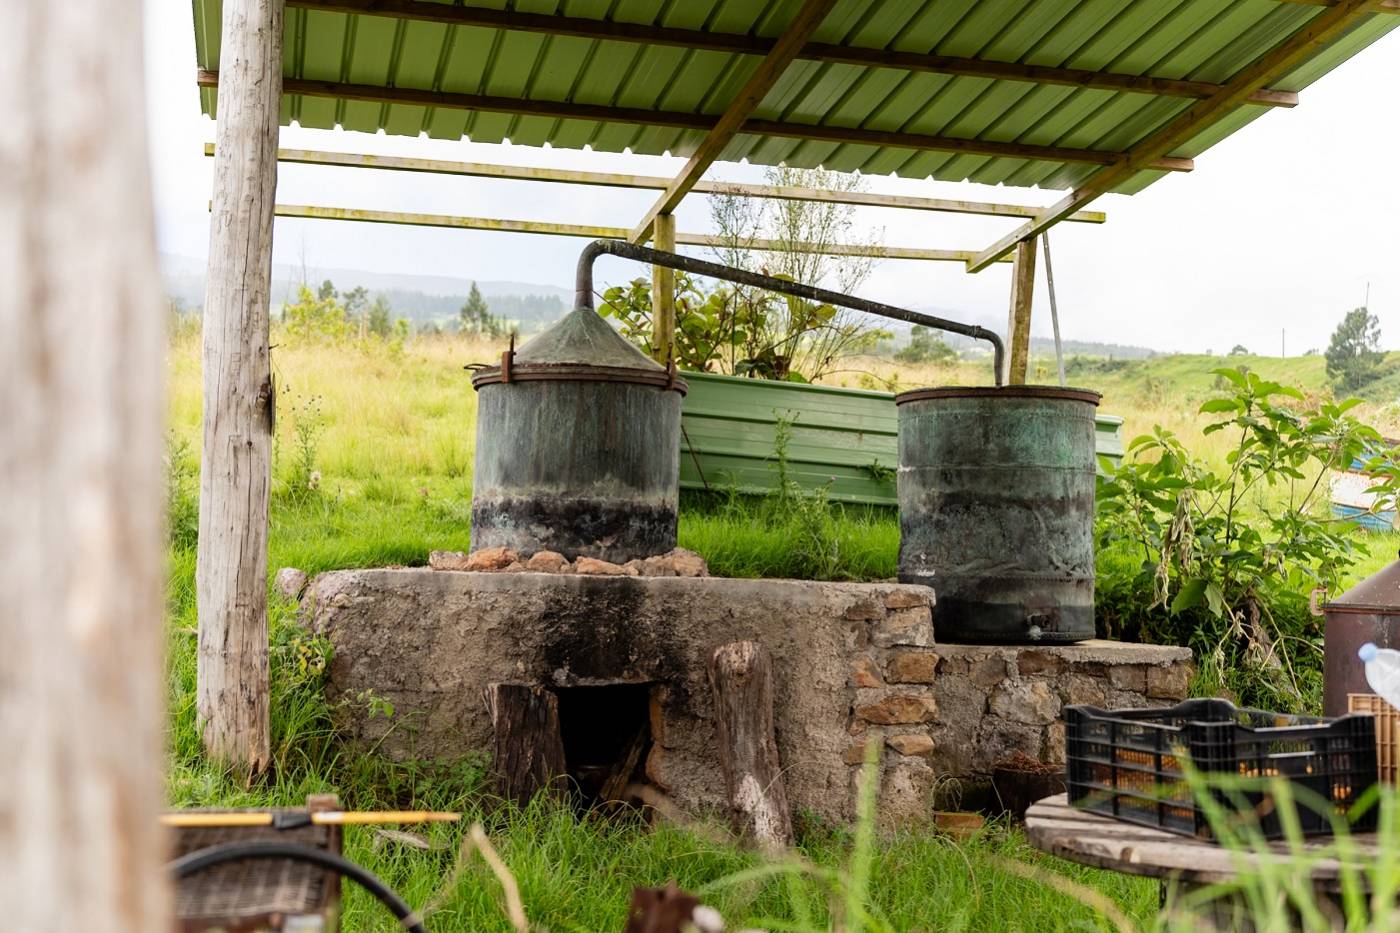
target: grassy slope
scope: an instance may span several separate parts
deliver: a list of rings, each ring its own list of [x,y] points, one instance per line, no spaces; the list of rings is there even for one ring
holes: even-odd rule
[[[274,356],[281,397],[270,563],[314,572],[335,567],[422,563],[431,548],[466,548],[476,399],[461,365],[494,357],[498,348],[447,340],[411,344],[397,355],[384,349],[279,347]],[[367,756],[344,756],[331,738],[331,714],[314,688],[323,649],[290,626],[291,606],[273,604],[274,773],[270,783],[247,790],[200,762],[193,715],[194,653],[193,557],[179,548],[172,555],[170,603],[171,798],[187,805],[295,803],[311,792],[336,789],[350,805],[478,807],[475,769],[385,765]],[[518,872],[531,917],[555,929],[617,929],[630,885],[676,879],[697,888],[755,864],[750,857],[682,831],[644,832],[635,827],[550,811],[502,821],[494,829],[507,861]],[[997,830],[966,846],[912,831],[881,846],[872,897],[899,930],[927,927],[932,916],[953,929],[1062,929],[1085,925],[1092,913],[1066,896],[1008,874],[993,863],[1002,855],[1052,866],[1109,893],[1142,922],[1156,911],[1155,885],[1040,858],[1016,835]],[[1200,437],[1194,410],[1210,392],[1219,358],[1181,357],[1145,361],[1075,379],[1105,392],[1104,411],[1124,415],[1130,437],[1160,421],[1189,437]],[[708,556],[716,573],[735,576],[790,576],[803,570],[788,527],[758,527],[750,513],[686,508],[681,519],[680,542]],[[349,854],[388,877],[415,905],[425,902],[447,872],[457,831],[439,826],[430,835],[448,850],[425,853],[373,847],[370,831],[350,832]],[[868,580],[894,575],[898,528],[890,515],[850,515],[831,527],[842,575]],[[713,899],[732,919],[799,918],[798,905],[818,898],[813,888],[755,882],[715,892]],[[172,432],[198,450],[199,356],[196,340],[178,340],[170,356]],[[438,929],[504,929],[493,882],[470,870],[439,918]],[[322,474],[317,494],[292,496],[287,485],[299,453],[297,425],[325,424],[315,441],[314,466]],[[1320,359],[1273,361],[1248,359],[1259,372],[1321,388]],[[963,364],[950,370],[899,368],[906,384],[984,381],[984,367]],[[821,865],[837,866],[846,858],[847,839],[818,831],[808,836],[808,856]],[[352,893],[346,929],[392,928],[365,897]],[[896,368],[874,362],[886,379]]]

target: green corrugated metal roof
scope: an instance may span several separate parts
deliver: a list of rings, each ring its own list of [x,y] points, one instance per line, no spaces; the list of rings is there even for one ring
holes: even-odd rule
[[[294,8],[287,8],[283,75],[293,78],[718,115],[745,82],[759,56]],[[1316,15],[1324,7],[1276,0],[840,0],[813,37],[817,42],[1222,83]],[[767,96],[754,118],[1123,152],[1188,107],[1188,99],[797,60]],[[704,136],[700,130],[287,95],[282,120],[304,126],[494,142],[687,156]],[[1022,186],[1073,187],[1098,169],[1094,165],[741,135],[726,148],[723,159],[862,172]],[[470,6],[772,37],[780,33],[802,0],[499,0]],[[1299,69],[1271,86],[1297,92],[1400,23],[1400,15],[1373,15]],[[199,68],[218,70],[221,0],[193,0]],[[1268,109],[1248,104],[1198,134],[1171,155],[1193,158]],[[1137,192],[1162,174],[1144,170],[1115,190]],[[203,110],[213,113],[215,90],[202,90]]]

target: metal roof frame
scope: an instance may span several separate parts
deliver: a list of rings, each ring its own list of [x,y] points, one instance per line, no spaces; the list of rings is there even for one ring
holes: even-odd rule
[[[422,132],[442,119],[465,135],[493,119],[486,137],[520,133],[566,146],[599,142],[605,150],[625,139],[639,151],[677,151],[689,160],[627,235],[635,243],[650,238],[656,217],[670,214],[716,160],[743,157],[770,164],[824,164],[989,181],[1067,188],[1072,192],[981,252],[967,266],[976,272],[1108,191],[1136,191],[1169,171],[1190,171],[1197,152],[1267,110],[1297,105],[1299,88],[1392,26],[1400,0],[1072,0],[775,0],[761,4],[708,0],[574,0],[505,0],[506,9],[483,6],[494,0],[284,0],[288,10],[283,119],[372,124],[392,132]],[[212,113],[219,50],[208,21],[221,0],[194,0],[203,105]],[[628,55],[632,67],[669,49],[672,62],[638,77],[592,61],[598,50]],[[884,113],[852,119],[841,111],[878,101],[877,112],[911,88],[915,98],[898,105],[916,117],[890,121]],[[476,79],[453,77],[454,36],[472,48]],[[432,80],[422,69],[440,36]],[[937,127],[916,115],[944,107]],[[681,81],[689,82],[679,106],[670,103]],[[1071,123],[1048,129],[1067,106]],[[505,85],[494,78],[504,68],[517,72]]]

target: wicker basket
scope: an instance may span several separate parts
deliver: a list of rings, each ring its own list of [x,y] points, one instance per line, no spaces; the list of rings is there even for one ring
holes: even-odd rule
[[[229,861],[180,880],[176,885],[176,932],[181,933],[210,933],[228,931],[312,931],[335,933],[339,930],[340,876],[313,864],[283,859]],[[311,824],[283,830],[268,826],[179,828],[171,831],[172,855],[176,858],[218,843],[270,840],[300,843],[340,854],[342,841],[339,826]],[[305,810],[339,809],[332,795],[312,795]]]
[[[1377,752],[1377,769],[1379,781],[1393,786],[1397,784],[1397,744],[1400,740],[1400,712],[1378,695],[1351,693],[1348,697],[1348,713],[1371,713],[1375,721]]]

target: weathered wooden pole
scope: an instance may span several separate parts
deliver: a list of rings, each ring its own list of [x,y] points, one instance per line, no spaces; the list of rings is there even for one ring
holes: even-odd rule
[[[715,650],[708,666],[713,695],[720,765],[726,781],[734,830],[769,851],[780,851],[793,845],[793,832],[775,736],[773,704],[772,659],[766,648],[756,642],[742,641],[724,645]]]
[[[672,358],[676,324],[675,297],[675,273],[673,269],[661,266],[653,266],[653,337],[652,342],[654,358],[663,365]],[[667,213],[658,215],[654,223],[653,244],[656,249],[669,252],[676,252],[676,226],[674,214]]]
[[[163,304],[157,274],[147,153],[140,0],[76,0],[67,4],[32,1],[6,5],[0,57],[0,334],[0,539],[6,543],[0,574],[0,926],[7,930],[149,932],[169,929],[169,897],[161,867],[165,849],[157,820],[162,798],[162,550]]]
[[[1032,238],[1018,243],[1015,252],[1012,276],[1012,284],[1008,322],[1008,345],[1005,382],[1010,385],[1025,384],[1028,372],[1031,316],[1036,260],[1036,240]]]
[[[215,759],[254,773],[264,767],[269,756],[268,706],[267,545],[273,392],[269,358],[269,303],[281,85],[283,0],[224,0],[217,113],[217,137],[203,334],[204,412],[197,583],[199,625],[197,710],[206,752]]]

